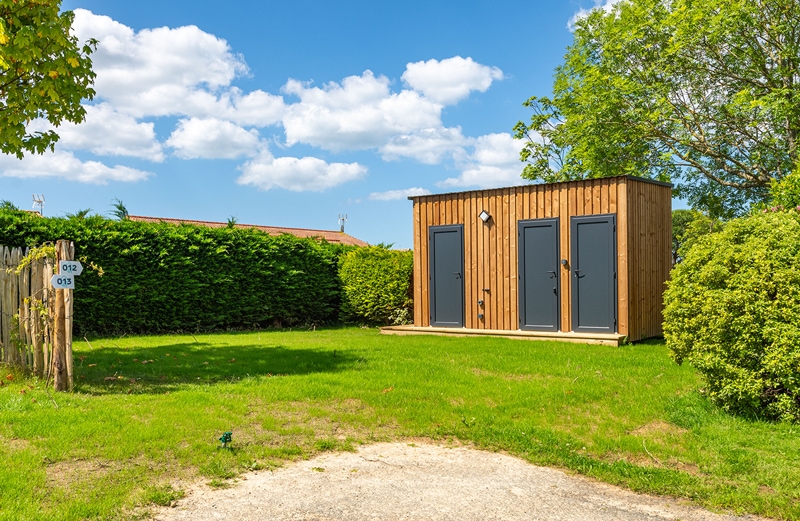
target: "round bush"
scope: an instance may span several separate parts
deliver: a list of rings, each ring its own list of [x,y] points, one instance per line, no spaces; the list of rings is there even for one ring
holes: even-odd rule
[[[675,360],[680,364],[686,359],[706,378],[710,398],[729,411],[755,417],[791,421],[800,421],[800,213],[793,210],[761,213],[728,222],[722,231],[699,238],[685,254],[684,260],[673,269],[665,294],[664,335]]]

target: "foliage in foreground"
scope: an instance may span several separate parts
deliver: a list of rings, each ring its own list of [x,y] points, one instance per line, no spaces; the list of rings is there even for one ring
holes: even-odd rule
[[[89,56],[98,42],[90,41],[82,46],[70,32],[74,16],[71,11],[60,12],[61,0],[0,0],[0,102],[0,152],[22,158],[25,152],[43,153],[48,149],[52,150],[59,136],[51,129],[64,122],[81,123],[85,117],[85,110],[81,103],[81,99],[92,99],[95,93],[92,87],[95,76]],[[31,131],[30,122],[39,118],[46,120],[51,125],[42,132]]]
[[[361,320],[380,325],[407,323],[413,315],[410,291],[413,268],[413,255],[411,251],[391,250],[381,245],[352,250],[344,254],[340,260],[339,274],[342,284],[342,298],[341,313],[344,320]]]
[[[685,258],[673,271],[665,293],[664,335],[677,363],[688,361],[706,378],[710,397],[729,411],[757,417],[800,422],[800,212],[792,210],[760,213],[728,222],[722,231],[701,237],[685,253]]]

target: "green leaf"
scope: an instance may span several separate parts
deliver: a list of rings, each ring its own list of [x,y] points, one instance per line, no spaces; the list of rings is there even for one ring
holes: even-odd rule
[[[515,137],[524,141],[521,159],[527,164],[522,177],[549,182],[627,174],[674,182],[677,195],[688,200],[693,207],[719,219],[745,214],[751,204],[767,200],[772,180],[780,180],[797,166],[800,135],[800,105],[797,101],[797,79],[800,75],[800,4],[795,0],[673,0],[621,0],[611,10],[595,9],[576,23],[573,42],[555,73],[552,98],[532,97],[523,104],[534,112],[528,124],[520,122],[513,128]]]

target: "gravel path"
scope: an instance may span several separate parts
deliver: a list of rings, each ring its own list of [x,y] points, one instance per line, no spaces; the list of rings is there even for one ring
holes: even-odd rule
[[[383,443],[363,447],[356,453],[327,454],[273,471],[246,474],[239,483],[229,489],[213,490],[203,485],[193,487],[175,507],[159,509],[153,518],[158,521],[323,520],[327,521],[406,520],[527,520],[726,521],[757,518],[719,515],[669,499],[642,495],[549,468],[536,467],[522,460],[506,455],[463,448],[452,448],[423,444]]]

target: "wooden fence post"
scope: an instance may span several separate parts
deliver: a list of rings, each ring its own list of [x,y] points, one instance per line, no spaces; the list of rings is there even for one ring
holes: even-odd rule
[[[43,279],[44,273],[44,259],[39,259],[31,264],[31,293],[29,310],[30,318],[30,336],[32,340],[33,350],[33,368],[34,374],[41,379],[45,374],[45,359],[43,345],[46,345],[46,340],[43,338],[44,330],[41,323],[42,319],[41,310],[46,297],[43,295],[45,283]]]
[[[71,338],[68,338],[68,329],[71,336],[71,324],[68,325],[68,319],[71,323],[71,314],[68,310],[72,301],[72,290],[66,289],[56,289],[54,322],[55,336],[53,348],[53,365],[54,385],[55,391],[65,391],[72,388],[72,361]],[[70,254],[70,244],[66,241],[56,241],[56,262],[63,260],[73,260]]]
[[[31,269],[30,264],[19,270],[19,263],[27,254],[29,250],[18,249],[19,255],[17,262],[19,271],[18,276],[18,345],[20,362],[23,367],[30,368],[32,365],[32,359],[30,329],[28,326],[28,321],[30,317],[30,300],[31,291],[30,281]]]
[[[72,341],[73,329],[73,290],[65,290],[65,322],[67,374],[69,391],[72,391],[74,382]],[[66,255],[65,260],[74,260],[74,243],[70,241],[65,243],[65,251]]]
[[[18,343],[14,341],[14,337],[18,335],[18,329],[11,319],[10,324],[9,335],[9,340],[10,364],[18,366],[21,365],[21,360]],[[17,314],[19,303],[19,276],[12,271],[9,288],[10,292],[11,311],[12,315]],[[19,248],[11,249],[10,266],[16,268],[19,263],[21,256],[21,252]]]
[[[9,351],[10,339],[9,334],[12,312],[10,297],[10,275],[5,271],[9,268],[10,262],[10,250],[4,246],[0,246],[0,346],[2,346],[2,362],[9,363],[9,359],[10,355]]]
[[[46,371],[45,378],[47,379],[54,375],[52,372],[54,353],[54,325],[55,291],[52,287],[50,281],[54,273],[54,263],[52,259],[46,257],[43,272],[43,300],[47,308],[47,320],[43,322],[44,327],[43,338],[44,362],[43,367]]]

